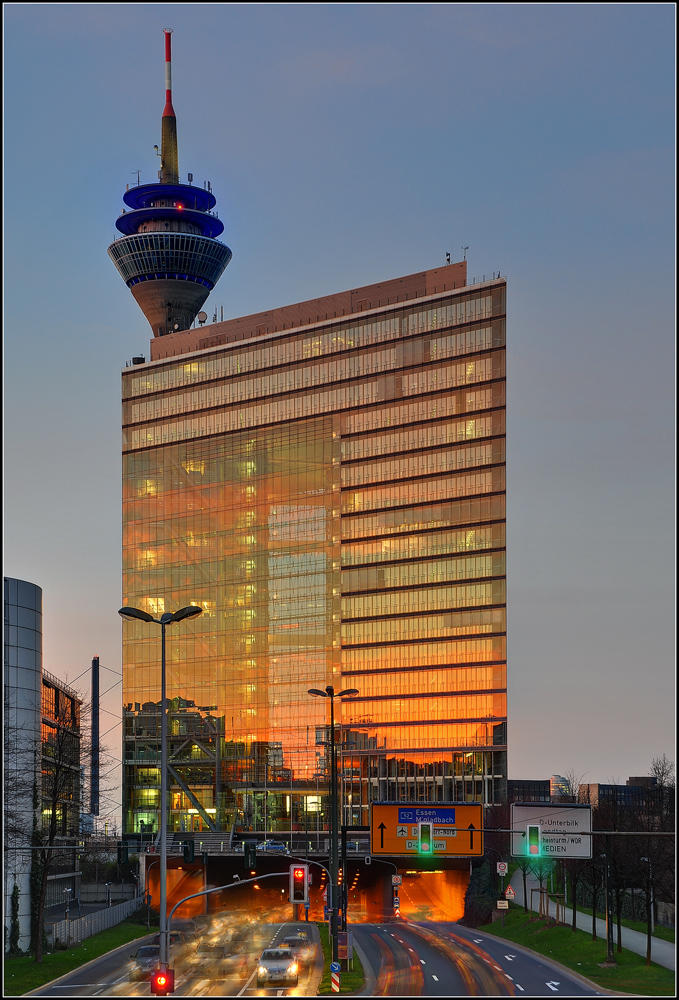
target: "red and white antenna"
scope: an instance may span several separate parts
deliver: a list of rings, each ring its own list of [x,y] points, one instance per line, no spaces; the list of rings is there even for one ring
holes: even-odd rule
[[[175,113],[172,104],[172,87],[171,64],[171,37],[173,29],[163,29],[165,36],[165,79],[166,101],[163,116],[170,116],[175,117]]]
[[[161,169],[159,173],[161,183],[179,184],[179,180],[176,118],[172,103],[171,50],[171,39],[172,29],[163,29],[165,37],[165,78],[166,100],[165,106],[161,120]]]

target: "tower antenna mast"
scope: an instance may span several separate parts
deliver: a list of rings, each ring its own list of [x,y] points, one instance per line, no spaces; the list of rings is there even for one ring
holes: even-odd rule
[[[171,39],[172,29],[164,29],[165,41],[165,104],[162,118],[161,141],[161,168],[160,177],[161,183],[170,184],[179,184],[179,178],[176,118],[172,103]]]

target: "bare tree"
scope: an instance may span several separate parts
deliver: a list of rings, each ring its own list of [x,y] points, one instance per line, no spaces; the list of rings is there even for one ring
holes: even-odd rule
[[[585,774],[578,774],[574,768],[569,768],[563,776],[566,780],[567,786],[567,791],[563,792],[560,797],[560,801],[577,803],[579,800],[579,791]]]
[[[10,699],[6,687],[4,700],[3,795],[3,851],[5,890],[6,894],[11,893],[12,926],[10,933],[16,940],[13,950],[20,951],[20,941],[29,942],[30,909],[26,902],[30,899],[30,885],[32,861],[31,838],[34,825],[37,805],[36,776],[39,757],[39,734],[26,726],[24,718],[18,717],[15,706]]]
[[[36,891],[34,948],[36,962],[42,962],[46,894],[49,875],[58,864],[65,860],[63,850],[55,851],[55,845],[65,846],[64,841],[73,841],[73,865],[75,861],[76,839],[79,833],[80,799],[80,763],[86,749],[81,738],[80,704],[75,698],[64,696],[62,691],[55,694],[54,708],[50,710],[49,721],[43,724],[38,795],[41,822],[36,820],[33,837],[35,847],[44,848],[34,852],[34,886]]]

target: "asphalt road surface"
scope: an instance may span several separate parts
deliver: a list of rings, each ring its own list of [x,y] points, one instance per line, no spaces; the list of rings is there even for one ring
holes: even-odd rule
[[[463,927],[457,923],[393,921],[388,923],[353,925],[354,938],[361,948],[373,972],[375,984],[370,994],[376,996],[575,996],[598,995],[597,991],[552,965],[545,959],[528,954],[490,935]],[[285,935],[294,933],[298,924],[263,924],[258,931],[258,948],[250,951],[250,963],[247,978],[207,969],[194,970],[187,965],[177,971],[175,989],[176,996],[307,996],[314,975],[307,970],[300,972],[298,987],[261,989],[255,984],[258,952],[281,941]],[[35,993],[40,996],[61,997],[82,996],[143,997],[151,995],[149,980],[131,981],[131,955],[146,939],[140,939],[97,960]]]
[[[179,996],[306,996],[310,975],[309,969],[301,971],[297,987],[260,989],[256,984],[257,959],[262,949],[275,944],[288,934],[292,934],[302,925],[286,923],[264,925],[259,928],[259,947],[250,953],[249,971],[246,979],[235,973],[226,974],[208,969],[194,970],[186,965],[176,970],[174,995]],[[66,998],[75,996],[150,997],[150,980],[133,981],[131,977],[131,957],[142,944],[150,942],[150,937],[137,940],[88,964],[84,969],[76,970],[32,995]]]
[[[414,923],[399,921],[376,925],[356,925],[353,929],[355,938],[364,952],[373,970],[376,980],[373,996],[497,996],[572,996],[599,995],[597,991],[553,966],[546,960],[512,948],[506,942],[453,923]]]

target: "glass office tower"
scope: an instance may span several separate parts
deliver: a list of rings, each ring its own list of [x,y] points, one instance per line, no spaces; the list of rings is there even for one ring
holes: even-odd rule
[[[321,834],[328,828],[328,701],[307,695],[309,687],[357,688],[359,695],[338,704],[343,823],[367,825],[370,800],[505,802],[506,798],[505,427],[505,280],[499,276],[467,286],[465,267],[459,265],[154,340],[152,361],[123,370],[124,602],[156,615],[194,603],[204,615],[168,628],[170,829]],[[124,825],[126,833],[157,833],[159,804],[160,629],[138,622],[124,624]]]

